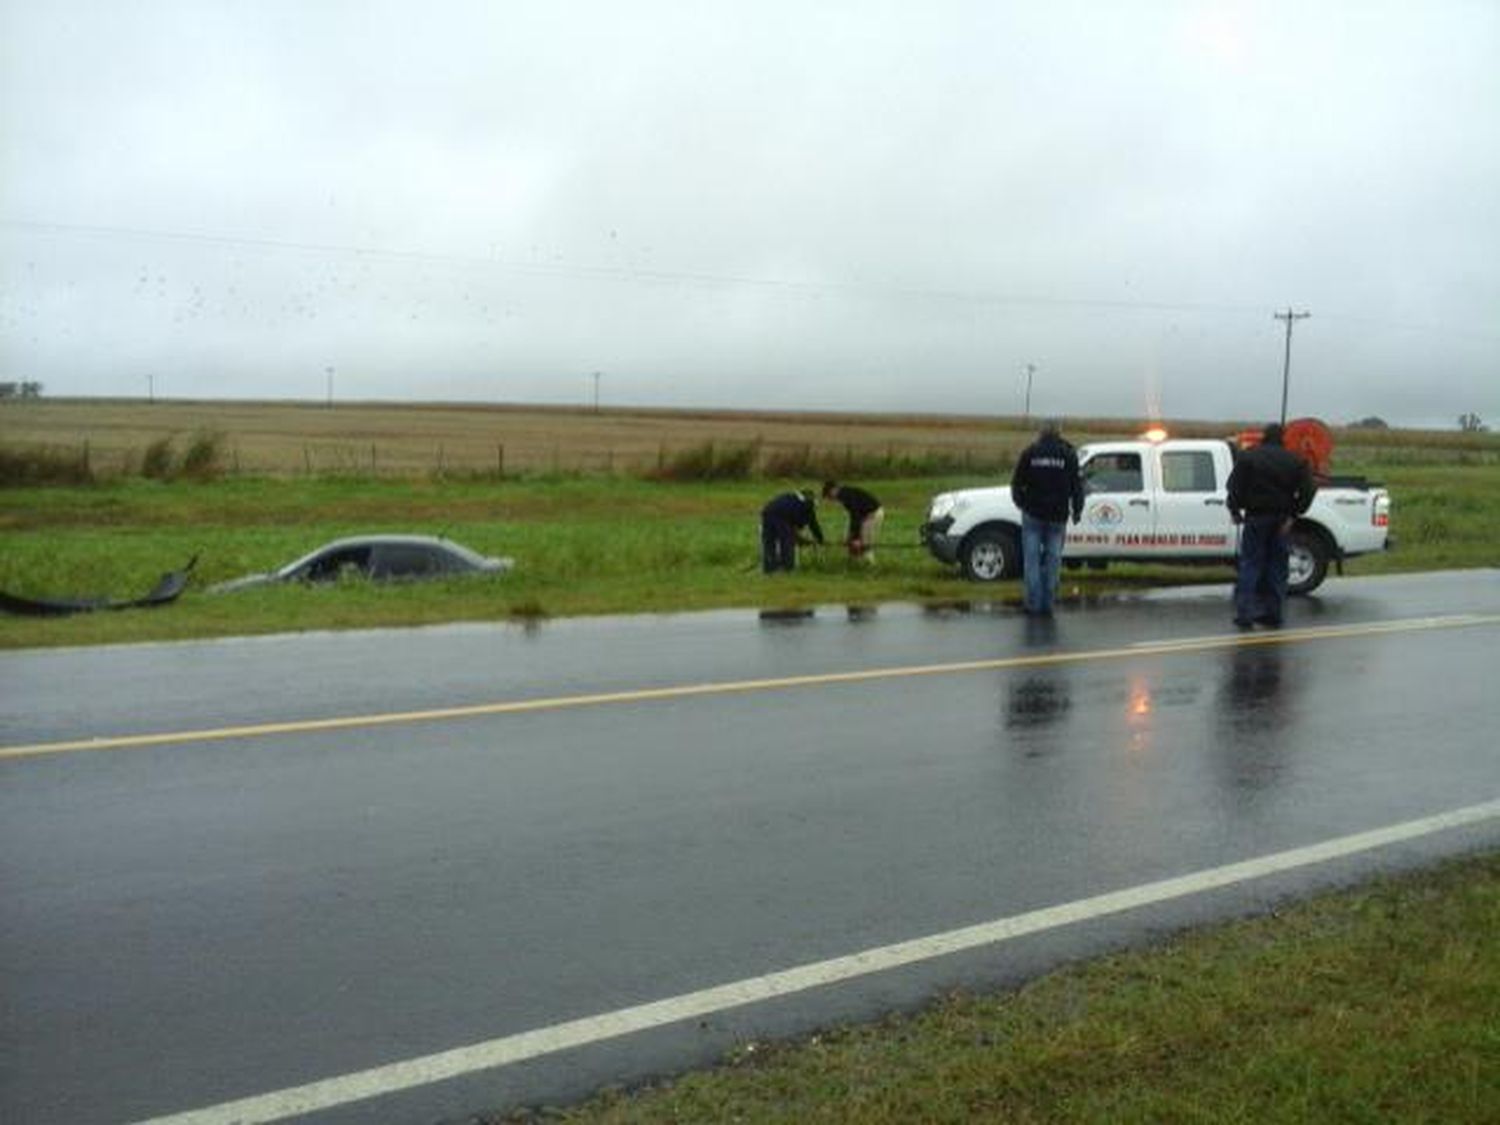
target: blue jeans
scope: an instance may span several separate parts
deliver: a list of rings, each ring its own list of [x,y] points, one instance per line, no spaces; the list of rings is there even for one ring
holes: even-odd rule
[[[1282,619],[1288,584],[1288,551],[1286,539],[1282,532],[1283,516],[1247,516],[1242,523],[1234,601],[1236,622],[1263,620],[1279,623]]]
[[[796,564],[797,529],[788,523],[763,518],[761,527],[762,567],[764,573],[769,574],[778,571],[794,571]]]
[[[1061,559],[1066,533],[1066,522],[1043,521],[1023,512],[1022,517],[1022,555],[1025,607],[1029,612],[1050,613],[1060,578]]]

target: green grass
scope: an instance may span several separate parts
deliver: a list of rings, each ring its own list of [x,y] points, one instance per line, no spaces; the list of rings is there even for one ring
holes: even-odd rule
[[[886,545],[874,566],[853,565],[837,547],[806,551],[798,573],[767,578],[758,572],[758,507],[789,481],[665,483],[605,476],[514,480],[228,479],[202,482],[129,479],[94,485],[0,489],[0,590],[31,597],[74,595],[140,596],[163,573],[198,555],[193,587],[173,606],[52,619],[0,618],[0,648],[183,638],[318,628],[398,626],[452,621],[741,607],[1016,597],[1015,583],[975,587],[915,547],[917,527],[933,492],[975,482],[972,477],[867,481],[887,503]],[[1369,465],[1394,491],[1396,552],[1351,563],[1352,574],[1495,564],[1500,558],[1500,465]],[[213,582],[273,567],[337,536],[370,531],[441,532],[484,553],[514,556],[518,569],[504,577],[397,586],[356,583],[325,589],[283,587],[216,597],[203,592]],[[1068,573],[1067,585],[1085,593],[1162,582],[1228,581],[1229,570],[1134,566]],[[845,530],[841,508],[824,506],[825,531],[836,541]]]
[[[1181,935],[1160,946],[1064,968],[1007,995],[950,995],[922,1013],[821,1032],[793,1043],[744,1043],[719,1067],[638,1091],[608,1093],[572,1109],[549,1109],[543,1119],[591,1125],[723,1122],[760,1123],[848,1122],[869,1125],[1004,1123],[1228,1123],[1425,1122],[1464,1125],[1500,1120],[1500,858],[1494,854],[1292,906],[1273,915]],[[522,1111],[488,1119],[494,1122],[534,1121],[540,1115]]]

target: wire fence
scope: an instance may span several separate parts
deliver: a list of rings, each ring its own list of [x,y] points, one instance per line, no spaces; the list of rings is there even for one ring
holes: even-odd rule
[[[744,442],[658,442],[653,446],[593,447],[557,442],[510,442],[445,444],[314,442],[260,446],[199,436],[180,448],[161,438],[143,447],[108,446],[88,441],[75,445],[0,446],[0,485],[95,482],[134,477],[166,480],[229,477],[263,478],[494,479],[552,476],[612,476],[667,480],[833,477],[900,477],[1008,472],[1020,447],[1014,443],[976,442],[939,445],[901,442],[824,444],[767,440]]]

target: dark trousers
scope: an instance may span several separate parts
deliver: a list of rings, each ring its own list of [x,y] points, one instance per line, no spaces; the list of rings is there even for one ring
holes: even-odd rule
[[[1234,600],[1236,621],[1268,620],[1281,623],[1288,584],[1288,547],[1282,528],[1286,521],[1285,516],[1247,516],[1242,524]]]
[[[780,570],[791,571],[795,569],[797,532],[795,527],[788,523],[763,517],[761,529],[762,562],[763,572],[768,574]]]

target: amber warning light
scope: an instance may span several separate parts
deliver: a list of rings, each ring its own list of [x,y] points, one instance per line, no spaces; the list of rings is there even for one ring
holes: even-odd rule
[[[1142,439],[1155,443],[1161,442],[1167,439],[1169,435],[1165,429],[1158,427],[1154,427],[1149,429],[1142,434]]]

